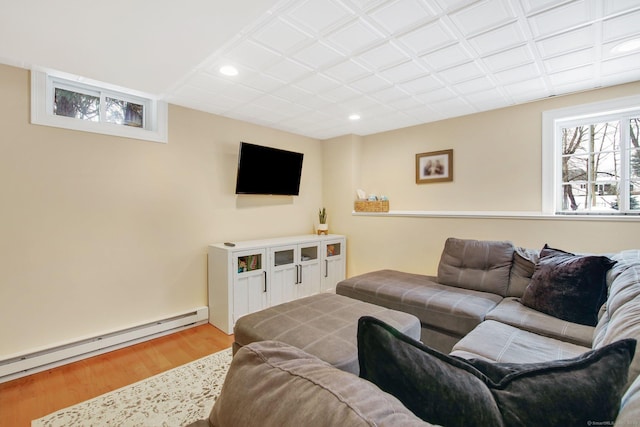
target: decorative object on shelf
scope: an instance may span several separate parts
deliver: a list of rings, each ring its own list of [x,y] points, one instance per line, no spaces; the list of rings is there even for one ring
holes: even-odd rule
[[[377,200],[373,201],[365,200],[356,200],[354,204],[354,210],[357,212],[389,212],[389,200]]]
[[[326,235],[328,234],[328,230],[327,217],[326,210],[323,206],[323,208],[319,210],[319,223],[317,229],[317,234],[319,235],[323,234]]]
[[[389,212],[389,202],[388,197],[384,195],[378,196],[374,194],[367,196],[364,190],[358,189],[357,192],[357,199],[354,203],[354,210],[357,212]]]
[[[416,154],[416,184],[443,182],[453,181],[453,150],[451,149],[424,153]]]

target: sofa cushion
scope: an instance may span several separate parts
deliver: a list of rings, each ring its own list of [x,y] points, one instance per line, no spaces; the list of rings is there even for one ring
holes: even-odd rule
[[[535,266],[539,259],[539,250],[528,249],[520,247],[515,247],[513,261],[510,276],[509,287],[507,292],[507,296],[516,297],[522,297],[523,294],[530,281],[535,269]]]
[[[473,358],[481,358],[489,361],[511,363],[531,363],[575,357],[590,350],[590,347],[578,345],[526,331],[516,327],[492,320],[488,320],[483,322],[458,342],[450,354],[468,359]]]
[[[250,344],[240,349],[233,359],[219,397],[216,401],[209,417],[210,424],[217,427],[236,426],[250,427],[257,426],[363,426],[423,426],[428,425],[414,415],[394,397],[379,390],[376,386],[349,373],[337,369],[300,349],[276,341],[264,341]]]
[[[493,320],[517,327],[517,328],[545,336],[587,347],[591,347],[595,328],[591,326],[583,325],[562,320],[552,316],[532,309],[521,304],[518,298],[508,297],[503,300],[491,311],[486,315],[486,320]]]
[[[485,241],[451,238],[447,238],[438,267],[438,282],[447,285],[479,291],[494,293],[506,297],[514,251],[514,247],[511,242]]]
[[[545,425],[584,426],[595,422],[609,423],[615,420],[627,375],[628,367],[635,350],[636,340],[623,340],[597,350],[590,351],[574,359],[528,364],[494,364],[480,360],[470,362],[444,355],[408,337],[378,319],[365,317],[359,320],[358,344],[361,376],[375,383],[382,389],[393,394],[417,415],[426,421],[448,426],[521,425]]]
[[[616,263],[605,256],[581,256],[551,248],[545,245],[540,254],[540,259],[536,265],[531,281],[527,287],[522,298],[523,304],[534,309],[561,319],[576,323],[592,326],[597,324],[599,309],[606,299],[606,273]]]
[[[337,284],[336,293],[342,295],[396,310],[412,314],[419,318],[422,324],[437,330],[441,330],[460,337],[471,331],[474,327],[484,320],[486,313],[496,306],[501,299],[499,295],[443,285],[435,282],[435,277],[390,270],[380,270],[352,277]]]

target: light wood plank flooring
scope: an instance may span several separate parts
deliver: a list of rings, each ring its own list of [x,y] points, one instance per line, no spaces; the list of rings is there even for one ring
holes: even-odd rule
[[[31,421],[55,411],[97,396],[224,349],[230,347],[234,337],[227,335],[210,324],[206,324],[132,346],[8,382],[0,385],[0,426],[25,427],[30,426]]]

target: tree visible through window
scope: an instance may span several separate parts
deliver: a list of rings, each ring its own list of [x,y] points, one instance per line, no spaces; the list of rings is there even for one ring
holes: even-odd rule
[[[110,123],[141,128],[144,126],[144,105],[113,97],[103,95],[99,93],[93,94],[84,93],[79,91],[70,90],[59,87],[55,87],[55,91],[53,111],[55,115],[68,117],[97,122],[103,121]],[[104,111],[100,107],[104,105]]]
[[[143,127],[143,116],[144,110],[143,105],[114,98],[106,97],[106,121],[110,123],[121,124],[128,126],[139,127]]]
[[[560,127],[560,133],[562,148],[561,164],[562,172],[562,204],[560,211],[566,213],[572,212],[587,213],[591,212],[616,213],[640,213],[640,147],[638,139],[640,128],[640,117],[623,117],[616,120],[596,120],[576,126]]]
[[[61,116],[77,118],[82,120],[99,121],[100,105],[100,97],[77,92],[60,88],[55,88],[54,110],[54,114]]]

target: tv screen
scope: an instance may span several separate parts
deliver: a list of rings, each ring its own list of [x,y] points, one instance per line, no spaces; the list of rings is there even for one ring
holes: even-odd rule
[[[299,190],[303,159],[303,154],[295,152],[242,142],[240,144],[236,186],[236,194],[299,195]]]

